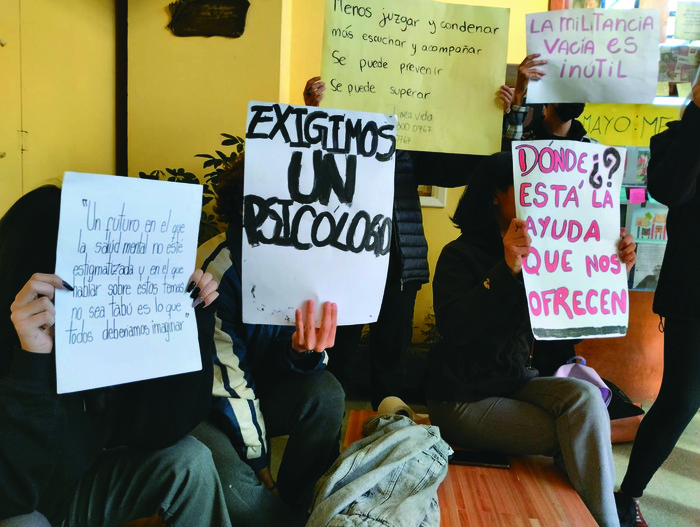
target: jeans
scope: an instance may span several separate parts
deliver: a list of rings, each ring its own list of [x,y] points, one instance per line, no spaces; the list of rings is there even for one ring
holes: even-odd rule
[[[418,425],[406,417],[395,415],[383,415],[371,418],[362,429],[372,434],[346,448],[333,466],[321,479],[316,488],[313,508],[308,527],[333,526],[420,527],[439,526],[440,516],[437,498],[437,489],[447,473],[447,461],[452,449],[440,438],[438,427]]]
[[[97,461],[80,480],[62,527],[83,526],[87,527],[108,526],[118,526],[136,519],[149,517],[158,514],[167,525],[187,527],[193,526],[230,527],[230,523],[226,509],[220,482],[213,463],[210,451],[200,442],[189,435],[170,447],[154,451],[122,447],[104,451]]]
[[[228,437],[209,421],[200,424],[192,433],[211,449],[222,483],[227,507],[233,524],[255,527],[304,526],[315,483],[338,456],[339,437],[344,411],[344,392],[335,377],[326,371],[304,374],[281,370],[257,376],[257,391],[269,438],[284,435],[289,436],[277,477],[277,485],[280,497],[267,490],[260,482],[251,467],[241,460]]]
[[[502,452],[517,455],[536,455],[561,456],[570,481],[599,525],[620,527],[614,499],[614,468],[610,438],[609,418],[598,388],[590,383],[574,378],[533,378],[507,397],[490,397],[474,402],[449,402],[427,401],[431,423],[440,427],[443,437],[452,443],[469,448]]]

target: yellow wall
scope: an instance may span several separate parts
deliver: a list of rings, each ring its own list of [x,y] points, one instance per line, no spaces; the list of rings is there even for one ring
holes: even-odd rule
[[[1,216],[22,193],[21,160],[21,143],[19,130],[21,125],[20,41],[19,14],[19,4],[17,0],[0,0],[0,37],[5,41],[5,45],[0,48],[0,69],[2,73],[3,85],[0,91],[0,214]]]
[[[63,0],[57,3],[38,0],[1,0],[0,5],[0,37],[8,42],[0,51],[3,83],[1,99],[0,152],[6,152],[5,158],[0,158],[0,215],[22,194],[49,180],[58,180],[67,170],[89,172],[113,173],[115,168],[115,20],[113,0]]]
[[[241,37],[236,39],[217,37],[175,37],[167,27],[170,20],[167,2],[151,0],[129,0],[129,64],[128,107],[129,175],[137,175],[139,171],[183,167],[197,174],[203,174],[201,159],[192,157],[198,153],[210,153],[219,148],[222,132],[243,136],[245,131],[248,100],[275,101],[280,99],[282,62],[281,47],[283,0],[252,1],[248,12],[245,31]]]

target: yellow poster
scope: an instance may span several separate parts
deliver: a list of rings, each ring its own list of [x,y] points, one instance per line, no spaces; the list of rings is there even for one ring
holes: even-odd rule
[[[652,136],[666,129],[666,123],[680,118],[680,108],[676,106],[629,104],[587,104],[585,110],[579,119],[590,136],[606,145],[626,146],[648,146]]]
[[[327,0],[322,59],[322,77],[327,85],[322,105],[327,107],[395,114],[398,118],[397,145],[398,149],[460,153],[490,154],[500,149],[502,129],[502,106],[495,96],[505,78],[509,9],[457,5],[425,0]]]

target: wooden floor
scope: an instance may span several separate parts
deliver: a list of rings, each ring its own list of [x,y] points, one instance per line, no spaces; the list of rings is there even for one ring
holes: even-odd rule
[[[439,488],[438,493],[441,515],[441,527],[526,527],[596,527],[596,523],[583,503],[562,472],[554,466],[550,458],[540,456],[510,457],[511,469],[503,469],[450,465],[447,476]],[[370,411],[351,410],[343,446],[348,445],[362,437],[361,428],[365,419],[375,413]]]

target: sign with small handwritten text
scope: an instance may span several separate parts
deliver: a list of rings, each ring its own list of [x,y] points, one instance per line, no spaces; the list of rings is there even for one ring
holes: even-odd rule
[[[629,310],[626,266],[619,258],[617,248],[620,239],[619,198],[625,163],[626,149],[573,141],[545,141],[513,142],[514,188],[517,216],[526,221],[528,234],[532,237],[531,253],[523,263],[523,274],[532,329],[536,338],[545,340],[573,338],[622,336],[626,334]]]
[[[700,39],[700,3],[693,1],[678,1],[676,11],[674,35],[674,39],[691,40],[696,40]]]
[[[191,300],[185,290],[194,266],[203,187],[196,185],[111,176],[66,172],[63,182],[56,268],[56,274],[74,287],[73,292],[57,291],[55,337],[58,393],[73,392],[193,371],[201,368],[196,322]]]
[[[296,308],[301,308],[306,300],[314,300],[317,310],[316,317],[319,324],[322,303],[328,301],[338,304],[338,325],[376,322],[382,300],[391,244],[396,138],[396,116],[270,103],[250,102],[248,112],[244,191],[242,262],[243,321],[248,323],[294,325]]]
[[[501,139],[502,107],[495,96],[505,77],[509,9],[458,5],[422,0],[352,0],[326,0],[326,8],[321,73],[326,85],[323,106],[394,114],[398,116],[397,145],[398,149],[460,153],[489,154],[500,149]]]
[[[611,103],[652,103],[656,94],[658,71],[659,9],[572,9],[530,14],[526,16],[527,54],[538,53],[549,63],[539,67],[547,73],[541,80],[529,83],[527,98],[530,103],[586,102]]]

